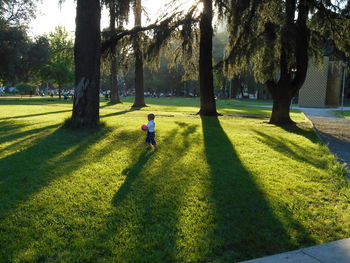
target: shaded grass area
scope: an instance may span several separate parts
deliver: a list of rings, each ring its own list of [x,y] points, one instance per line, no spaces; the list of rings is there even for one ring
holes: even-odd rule
[[[70,103],[46,101],[8,103],[0,101],[0,262],[236,262],[348,237],[350,233],[350,191],[342,176],[343,168],[318,140],[311,128],[304,125],[282,128],[267,124],[270,109],[225,105],[219,109],[227,115],[217,118],[202,118],[193,114],[198,108],[187,100],[175,99],[167,105],[165,100],[149,100],[150,107],[134,110],[129,102],[118,105],[101,104],[101,117],[108,126],[99,130],[69,131],[59,127],[69,114]],[[151,111],[156,114],[156,137],[160,151],[145,151],[144,134],[139,128]],[[292,118],[302,124],[305,120],[301,113],[293,111]]]
[[[333,111],[331,112],[337,116],[346,118],[350,118],[350,111],[341,111],[343,112],[339,111]]]

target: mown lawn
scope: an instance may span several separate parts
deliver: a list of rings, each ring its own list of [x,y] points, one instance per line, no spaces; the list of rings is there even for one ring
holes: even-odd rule
[[[342,112],[338,110],[336,111],[332,111],[332,113],[340,117],[349,118],[350,118],[350,111],[344,111]]]
[[[350,190],[343,177],[343,168],[319,141],[301,113],[296,111],[292,113],[293,119],[299,123],[298,127],[282,128],[267,124],[270,109],[238,106],[226,101],[218,101],[219,111],[226,115],[218,118],[201,118],[196,115],[198,100],[167,98],[146,100],[150,107],[132,111],[130,101],[117,105],[101,104],[101,116],[108,126],[99,130],[72,131],[59,128],[64,119],[70,116],[71,102],[44,99],[22,99],[0,98],[0,262],[212,262],[234,262],[273,254],[344,238],[350,236]],[[140,129],[150,111],[156,114],[156,128],[159,151],[146,151],[144,143],[145,134]]]

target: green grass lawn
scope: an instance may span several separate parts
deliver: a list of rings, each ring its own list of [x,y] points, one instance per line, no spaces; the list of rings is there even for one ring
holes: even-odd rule
[[[336,111],[332,111],[332,113],[340,117],[350,118],[350,111],[344,111],[342,112],[338,110]]]
[[[197,114],[198,99],[167,98],[146,100],[150,107],[131,111],[131,98],[118,105],[101,104],[101,118],[108,126],[99,130],[72,131],[59,128],[64,119],[70,116],[72,106],[70,102],[42,98],[24,99],[5,98],[0,101],[0,262],[211,262],[234,262],[273,254],[344,238],[350,237],[350,190],[343,177],[344,169],[318,140],[302,114],[297,111],[292,111],[292,118],[299,123],[298,127],[282,128],[267,124],[271,109],[238,106],[226,101],[218,101],[219,110],[225,116],[201,118]],[[156,139],[160,147],[159,151],[146,151],[144,143],[145,135],[140,129],[150,111],[156,115]]]

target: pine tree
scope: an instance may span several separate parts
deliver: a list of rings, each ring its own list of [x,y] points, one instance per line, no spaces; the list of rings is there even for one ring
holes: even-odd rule
[[[232,0],[230,7],[226,14],[228,21],[229,39],[227,56],[225,62],[225,69],[229,76],[238,75],[242,70],[252,69],[257,80],[266,84],[273,97],[273,108],[270,123],[278,125],[294,123],[290,117],[290,107],[292,98],[297,95],[305,80],[309,61],[309,54],[320,57],[322,50],[329,41],[345,53],[349,53],[349,29],[349,16],[343,13],[340,3],[334,4],[330,1],[304,0],[269,1],[253,0]]]

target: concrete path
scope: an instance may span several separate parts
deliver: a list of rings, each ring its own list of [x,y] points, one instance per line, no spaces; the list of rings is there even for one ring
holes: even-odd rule
[[[313,124],[315,131],[318,135],[321,140],[327,145],[331,152],[335,154],[347,165],[349,173],[348,172],[347,176],[350,180],[350,119],[338,117],[332,114],[331,111],[336,109],[326,109],[304,108],[298,108],[302,110],[307,117]]]
[[[350,238],[341,240],[325,244],[302,249],[280,254],[275,255],[267,257],[244,261],[244,263],[350,263]]]

